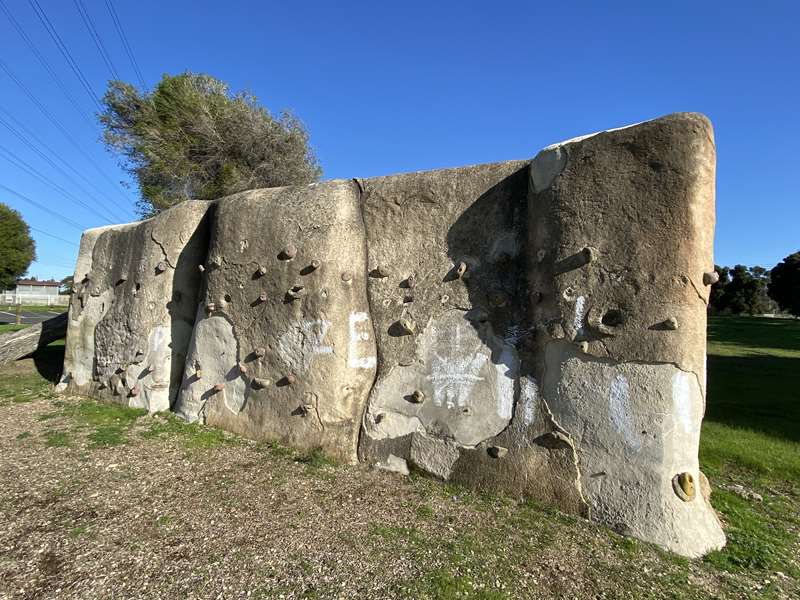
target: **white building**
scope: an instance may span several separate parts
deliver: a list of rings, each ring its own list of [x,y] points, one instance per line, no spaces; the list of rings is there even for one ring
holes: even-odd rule
[[[42,281],[36,280],[22,279],[17,281],[15,288],[9,291],[3,293],[3,301],[7,304],[19,304],[66,305],[69,301],[69,295],[59,293],[60,287],[60,282],[53,280],[48,280]]]

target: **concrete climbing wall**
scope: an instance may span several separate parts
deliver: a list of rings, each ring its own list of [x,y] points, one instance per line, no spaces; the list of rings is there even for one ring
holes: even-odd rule
[[[149,220],[130,224],[88,230],[83,234],[74,278],[75,284],[70,306],[63,380],[59,385],[60,390],[107,399],[156,412],[168,410],[180,384],[187,347],[192,333],[200,283],[197,266],[205,257],[208,241],[207,211],[209,203],[192,201],[184,203]]]
[[[353,181],[334,181],[321,184],[247,192],[219,200],[215,210],[209,254],[203,268],[205,286],[175,412],[192,421],[197,419],[253,438],[276,440],[303,449],[320,448],[340,461],[355,462],[360,423],[375,370],[375,344],[366,291],[364,230],[357,186]]]
[[[85,232],[76,272],[77,289],[70,311],[64,389],[178,414],[254,438],[276,440],[301,449],[320,448],[342,462],[363,462],[398,471],[416,468],[438,478],[545,501],[690,557],[723,546],[725,538],[706,495],[697,457],[705,394],[705,315],[712,272],[715,154],[712,127],[702,115],[683,113],[550,146],[531,160],[247,192],[209,203],[189,202],[141,223]]]

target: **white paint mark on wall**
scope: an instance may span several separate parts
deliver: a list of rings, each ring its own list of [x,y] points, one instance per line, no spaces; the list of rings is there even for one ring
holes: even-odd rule
[[[526,377],[521,380],[521,394],[523,409],[523,423],[527,426],[532,425],[535,420],[538,406],[538,386],[535,380],[531,377]]]
[[[288,331],[278,339],[279,353],[290,369],[297,373],[306,371],[311,365],[315,356],[319,354],[333,354],[333,348],[325,344],[325,338],[331,324],[328,320],[314,319],[316,320],[302,320],[293,324]]]
[[[641,441],[636,434],[633,419],[632,407],[630,399],[630,386],[626,377],[620,374],[617,374],[611,384],[609,392],[609,415],[611,420],[617,431],[621,434],[628,445],[635,450],[639,450],[641,446]]]
[[[376,357],[372,353],[372,348],[369,348],[366,356],[362,354],[361,348],[364,343],[370,341],[370,323],[368,314],[364,312],[352,312],[349,316],[349,333],[348,356],[348,365],[352,368],[370,369],[376,367]]]
[[[501,419],[509,419],[513,416],[514,382],[517,378],[518,366],[518,361],[516,353],[511,345],[504,345],[499,355],[498,363],[495,365],[496,373],[497,413]]]
[[[585,312],[585,296],[579,296],[575,301],[574,328],[579,333],[583,327],[584,316]]]
[[[672,390],[673,412],[676,422],[685,433],[693,433],[697,430],[693,417],[690,374],[679,370],[672,378]]]
[[[431,373],[428,377],[433,386],[433,402],[435,406],[451,408],[466,408],[468,395],[476,383],[485,379],[477,374],[488,359],[487,355],[479,351],[480,341],[470,349],[468,341],[464,339],[461,324],[456,324],[453,330],[441,332],[436,325],[432,324],[432,336],[434,340],[434,347],[445,347],[444,356],[434,350],[430,367]]]

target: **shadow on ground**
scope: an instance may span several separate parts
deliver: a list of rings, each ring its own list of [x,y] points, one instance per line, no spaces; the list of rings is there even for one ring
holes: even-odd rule
[[[723,317],[714,317],[709,320],[708,341],[708,398],[705,418],[709,421],[760,432],[791,441],[800,441],[800,321],[787,319]]]
[[[65,347],[63,342],[52,344],[39,349],[31,355],[38,373],[45,379],[54,384],[58,383],[62,375]]]

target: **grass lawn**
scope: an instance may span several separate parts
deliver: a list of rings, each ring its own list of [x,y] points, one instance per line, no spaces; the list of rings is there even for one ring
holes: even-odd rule
[[[759,318],[717,317],[710,319],[708,337],[708,393],[706,414],[701,440],[700,465],[716,486],[713,502],[727,524],[728,545],[725,550],[710,555],[706,560],[725,569],[792,570],[795,577],[800,576],[797,539],[800,528],[800,320]],[[732,486],[741,486],[762,496],[765,500],[752,502],[731,491]]]
[[[11,332],[18,331],[24,328],[30,326],[27,324],[19,324],[19,325],[11,323],[0,323],[0,335]]]
[[[23,304],[20,309],[24,312],[44,313],[51,312],[59,313],[68,310],[68,304],[47,306],[48,305],[33,305]],[[16,305],[0,304],[0,311],[9,312],[15,315]]]
[[[765,319],[712,318],[709,330],[709,394],[701,447],[701,464],[715,488],[711,499],[726,529],[727,547],[693,562],[541,505],[492,494],[481,494],[419,476],[401,477],[358,466],[335,466],[319,453],[304,454],[273,444],[257,443],[165,415],[148,416],[143,411],[76,398],[55,397],[51,389],[63,348],[53,344],[34,357],[0,369],[0,598],[178,598],[396,598],[501,600],[515,598],[759,598],[800,598],[800,446],[799,435],[800,322]]]

